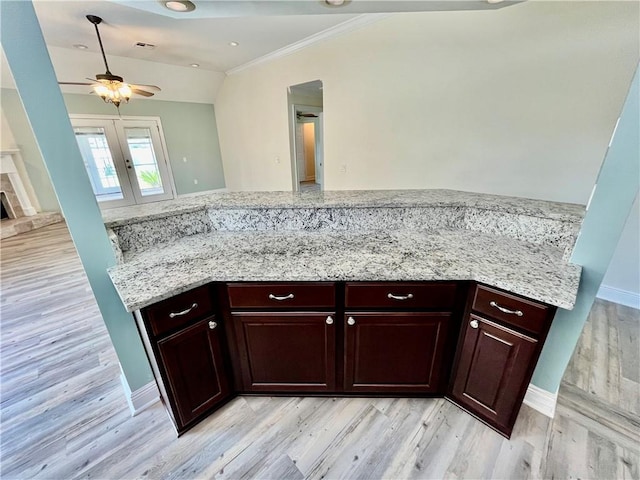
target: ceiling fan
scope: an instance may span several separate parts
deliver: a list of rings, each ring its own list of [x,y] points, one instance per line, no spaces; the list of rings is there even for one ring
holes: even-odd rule
[[[113,103],[117,109],[123,100],[126,104],[133,94],[149,97],[153,96],[155,92],[162,91],[159,87],[152,85],[130,84],[125,82],[122,76],[115,75],[110,72],[100,35],[98,28],[98,24],[102,23],[102,18],[94,15],[87,15],[86,18],[94,25],[105,66],[106,72],[103,74],[97,74],[95,79],[86,78],[93,83],[79,82],[57,82],[61,85],[85,85],[93,87],[93,91],[103,99],[107,103]]]

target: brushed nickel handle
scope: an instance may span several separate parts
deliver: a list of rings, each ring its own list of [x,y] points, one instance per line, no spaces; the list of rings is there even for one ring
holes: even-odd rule
[[[411,299],[413,298],[413,294],[410,293],[406,295],[395,295],[391,293],[388,293],[387,297],[390,299],[399,300],[404,300]]]
[[[514,314],[521,317],[524,315],[522,311],[518,310],[510,310],[506,308],[501,306],[494,301],[490,301],[490,306],[498,309],[499,310],[504,313],[510,314]]]
[[[470,324],[471,328],[477,329],[479,325],[477,320],[474,319],[470,321]]]
[[[331,325],[335,322],[334,321],[332,317],[333,316],[327,316],[326,320],[325,321],[327,325]]]
[[[208,323],[209,329],[213,329],[212,330],[216,328],[218,324],[214,321],[209,321]]]
[[[269,294],[268,298],[273,300],[282,301],[295,298],[294,297],[294,294],[290,293],[290,294],[283,296],[278,296],[271,294]]]
[[[351,326],[355,325],[356,322],[354,318],[350,316],[349,318],[348,316],[347,324]]]
[[[182,316],[187,314],[193,310],[194,309],[198,307],[198,304],[194,302],[191,307],[179,312],[173,312],[169,313],[169,318],[174,318],[178,316]]]

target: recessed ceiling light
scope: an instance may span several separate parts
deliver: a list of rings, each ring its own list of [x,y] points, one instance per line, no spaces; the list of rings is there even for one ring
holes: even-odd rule
[[[485,0],[488,2],[486,3],[492,4],[496,4],[501,3],[505,0]]]
[[[239,43],[235,41],[231,41],[233,42],[229,42],[229,45],[233,47],[235,47],[239,46]]]
[[[189,65],[194,68],[197,68],[201,65],[197,63],[193,63]]]
[[[345,0],[324,0],[325,4],[335,7],[339,6],[343,6],[343,5],[348,2]]]
[[[165,7],[173,11],[180,12],[189,12],[195,10],[196,6],[193,2],[186,0],[172,0],[168,1],[163,1]]]
[[[88,49],[89,48],[85,45],[81,44],[74,44],[73,47],[77,49],[84,50]]]

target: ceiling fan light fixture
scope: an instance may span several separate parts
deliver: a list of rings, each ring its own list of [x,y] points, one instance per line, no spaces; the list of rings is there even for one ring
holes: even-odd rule
[[[133,93],[131,87],[126,83],[119,81],[101,81],[93,87],[96,94],[102,98],[105,103],[111,103],[118,107],[123,102],[128,103]]]
[[[186,12],[194,11],[196,7],[194,3],[188,0],[171,0],[163,2],[164,6],[170,10],[181,13]]]

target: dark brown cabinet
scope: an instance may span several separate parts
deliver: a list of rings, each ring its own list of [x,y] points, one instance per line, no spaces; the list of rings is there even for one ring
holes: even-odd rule
[[[510,435],[555,310],[551,307],[491,287],[462,282],[237,282],[205,285],[150,306],[135,315],[159,389],[178,432],[182,433],[238,393],[374,394],[444,396],[506,436]]]
[[[266,391],[271,392],[329,392],[335,390],[335,343],[336,345],[334,314],[330,312],[319,313],[307,312],[236,312],[231,314],[234,324],[240,357],[242,381],[246,392]]]
[[[244,392],[334,392],[336,385],[336,363],[335,284],[330,282],[263,282],[259,283],[228,283],[226,289],[230,312],[229,317],[232,325],[239,378]]]
[[[181,425],[185,426],[210,409],[227,398],[230,392],[222,351],[222,341],[218,324],[215,317],[209,317],[191,326],[158,341],[157,346],[165,373],[168,387],[170,389]]]
[[[350,282],[345,285],[344,348],[344,391],[351,392],[425,394],[444,394],[446,387],[450,363],[455,346],[452,332],[456,332],[459,319],[454,313],[459,287],[456,283],[449,282]]]
[[[155,304],[143,310],[136,318],[141,336],[144,344],[161,394],[178,433],[182,433],[199,419],[229,399],[233,393],[225,348],[226,341],[222,317],[216,312],[215,289],[210,285],[205,285]]]
[[[457,356],[450,385],[449,397],[460,406],[487,423],[506,436],[510,436],[543,342],[549,327],[553,309],[545,305],[535,303],[498,290],[479,285],[472,292],[470,311],[463,325],[457,351]]]
[[[443,385],[446,381],[443,361],[450,329],[451,315],[447,313],[398,312],[379,312],[359,313],[353,312],[345,316],[344,390],[350,392],[438,393],[444,391]]]

